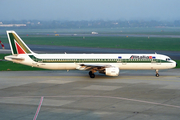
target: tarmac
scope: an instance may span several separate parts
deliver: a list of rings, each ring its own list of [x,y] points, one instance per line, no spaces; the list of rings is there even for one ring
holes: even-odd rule
[[[159,71],[160,77],[155,77],[155,71],[148,70],[146,71],[121,70],[119,77],[110,77],[97,73],[94,79],[88,77],[88,71],[45,71],[0,71],[0,120],[30,120],[34,119],[41,120],[90,120],[138,120],[142,119],[155,120],[176,120],[180,119],[180,75],[179,73],[180,69],[171,69],[167,70],[163,70]]]

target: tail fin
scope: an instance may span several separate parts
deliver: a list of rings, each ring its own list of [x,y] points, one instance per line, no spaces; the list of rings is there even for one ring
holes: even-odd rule
[[[11,49],[13,55],[22,54],[31,54],[32,52],[29,48],[23,41],[16,33],[15,31],[7,31],[7,34],[9,42]]]

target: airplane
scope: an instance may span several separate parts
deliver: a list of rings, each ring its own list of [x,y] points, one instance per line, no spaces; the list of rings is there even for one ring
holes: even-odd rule
[[[169,57],[165,55],[159,54],[105,54],[69,54],[65,53],[61,54],[39,54],[35,53],[32,51],[30,49],[17,34],[15,31],[7,31],[7,34],[12,54],[13,55],[5,56],[5,60],[6,60],[30,66],[35,67],[54,70],[85,70],[89,71],[89,74],[90,78],[95,78],[95,74],[94,73],[98,71],[100,73],[104,74],[108,76],[118,76],[121,69],[122,70],[155,70],[156,74],[154,75],[159,78],[159,74],[158,71],[162,69],[169,69],[173,68],[177,66],[176,62],[174,61]]]

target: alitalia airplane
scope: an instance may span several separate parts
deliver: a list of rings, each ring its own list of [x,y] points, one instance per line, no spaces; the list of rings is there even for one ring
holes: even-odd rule
[[[63,53],[65,54],[39,54],[35,53],[29,49],[29,48],[23,41],[16,33],[15,31],[7,31],[8,41],[9,39],[10,46],[12,53],[13,54],[9,56],[5,56],[6,60],[30,66],[35,67],[54,70],[85,70],[89,71],[89,74],[90,78],[94,78],[95,74],[93,73],[97,72],[102,73],[108,76],[118,76],[121,69],[122,70],[155,70],[156,72],[156,76],[159,77],[158,70],[164,69],[168,69],[176,67],[176,62],[172,60],[168,56],[159,54],[106,54],[69,54]]]

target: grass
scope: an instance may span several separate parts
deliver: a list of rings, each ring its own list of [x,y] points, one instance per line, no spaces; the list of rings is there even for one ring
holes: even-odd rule
[[[155,50],[170,51],[180,51],[180,38],[168,38],[154,37],[150,37],[148,40],[148,37],[122,37],[106,36],[108,37],[100,36],[89,36],[84,37],[76,36],[58,36],[48,35],[50,36],[44,35],[31,35],[27,36],[23,35],[20,35],[20,36],[25,42],[28,45],[32,44],[33,45],[47,45],[66,46],[84,47],[103,48],[108,48],[127,49],[131,49],[148,50],[152,50],[157,51]],[[5,37],[1,37],[1,41],[4,43],[8,43],[7,37],[3,36]]]
[[[68,46],[87,47],[111,48],[127,49],[131,49],[150,50],[155,50],[174,51],[180,51],[180,38],[149,38],[149,39],[145,37],[98,37],[100,36],[92,37],[73,37],[75,36],[69,37],[69,36],[67,37],[22,37],[22,38],[27,44],[42,45],[49,45]]]
[[[33,67],[20,64],[14,63],[10,61],[0,61],[0,71],[28,71],[41,70],[45,70],[43,69]],[[3,60],[4,56],[10,55],[8,54],[0,54],[0,60]]]
[[[177,64],[177,67],[175,68],[180,68],[180,60],[175,60]]]
[[[15,63],[8,61],[0,61],[0,67],[1,65],[0,70],[1,71],[28,71],[41,70],[45,70],[43,69],[33,67],[20,64]]]

